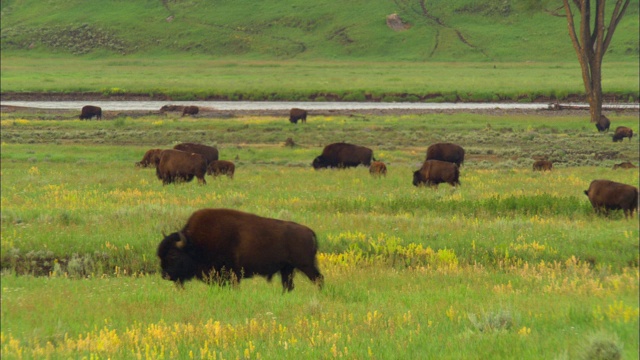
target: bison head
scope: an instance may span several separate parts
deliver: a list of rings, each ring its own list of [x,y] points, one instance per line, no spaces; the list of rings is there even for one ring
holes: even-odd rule
[[[188,241],[182,232],[176,232],[164,237],[157,250],[157,254],[160,260],[162,271],[162,278],[173,281],[177,284],[181,284],[185,281],[189,280],[196,276],[198,267],[196,262],[189,254],[189,246]]]
[[[418,186],[425,182],[421,174],[420,170],[418,170],[413,173],[413,184],[414,186]]]
[[[323,156],[318,156],[313,160],[312,165],[315,168],[313,169],[326,168],[327,166],[327,164]]]

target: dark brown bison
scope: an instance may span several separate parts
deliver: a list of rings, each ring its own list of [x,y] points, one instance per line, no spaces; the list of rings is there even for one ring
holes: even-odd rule
[[[306,123],[307,113],[307,111],[302,109],[297,108],[293,108],[290,110],[290,114],[289,121],[292,123],[297,124],[297,123],[300,119],[302,123]]]
[[[160,112],[162,113],[171,112],[181,112],[184,110],[184,106],[180,105],[165,105],[160,108]]]
[[[206,184],[205,176],[207,169],[207,160],[201,155],[196,153],[186,152],[178,150],[168,149],[170,150],[163,150],[160,155],[160,160],[156,168],[156,174],[158,179],[162,180],[163,185],[169,184],[175,182],[188,182],[192,180],[194,176],[198,179],[199,183]]]
[[[426,160],[420,169],[414,172],[413,179],[413,185],[416,186],[424,185],[437,187],[441,183],[447,183],[453,186],[460,185],[459,176],[459,167],[455,163],[436,160]]]
[[[551,161],[543,160],[539,160],[534,162],[533,166],[533,170],[536,171],[551,171],[553,165]]]
[[[634,211],[638,208],[638,188],[633,186],[608,180],[593,180],[590,185],[588,190],[583,191],[588,197],[596,213],[604,212],[606,214],[611,210],[623,210],[626,217],[632,216]]]
[[[214,147],[206,145],[194,143],[181,143],[174,146],[174,149],[189,152],[200,154],[204,156],[208,164],[219,159],[219,155],[218,149]]]
[[[370,166],[369,169],[370,174],[375,177],[386,176],[387,172],[387,168],[385,164],[383,162],[377,161],[373,161]]]
[[[614,171],[616,169],[627,169],[638,168],[635,165],[627,161],[628,162],[623,162],[619,164],[615,164],[613,167]]]
[[[623,141],[624,137],[628,137],[630,141],[633,136],[633,132],[631,128],[626,127],[622,126],[620,126],[615,129],[615,132],[613,136],[613,142]]]
[[[233,162],[224,160],[218,160],[211,162],[208,166],[207,170],[207,174],[211,175],[215,177],[222,175],[226,175],[230,178],[233,179],[234,174],[235,170],[235,165]]]
[[[134,164],[138,167],[157,167],[158,164],[160,160],[160,155],[163,150],[161,149],[149,149],[144,155],[141,161]]]
[[[601,116],[598,122],[596,122],[596,127],[599,132],[604,132],[609,130],[610,126],[610,121],[606,116],[602,115]]]
[[[80,120],[89,120],[93,118],[95,116],[97,120],[101,120],[102,116],[102,109],[97,106],[87,105],[83,107],[82,107],[80,116],[79,117]]]
[[[463,165],[465,152],[462,147],[456,144],[450,143],[437,143],[428,147],[426,154],[426,160],[437,160],[449,162],[454,163],[459,166]]]
[[[180,286],[194,277],[208,283],[225,284],[258,275],[264,276],[270,281],[274,274],[280,273],[283,291],[290,291],[294,289],[293,277],[295,268],[301,271],[313,282],[322,288],[323,278],[317,266],[317,241],[315,233],[308,227],[294,222],[278,220],[229,209],[202,209],[193,213],[182,230],[164,237],[158,247],[157,254],[160,259],[163,278],[173,281]]]
[[[345,143],[334,143],[324,147],[322,154],[314,159],[312,163],[313,169],[327,168],[331,168],[335,167],[339,168],[356,167],[360,165],[370,166],[373,156],[373,151],[366,147]]]
[[[199,108],[196,106],[186,106],[183,108],[182,115],[182,116],[189,115],[197,115],[199,112]]]

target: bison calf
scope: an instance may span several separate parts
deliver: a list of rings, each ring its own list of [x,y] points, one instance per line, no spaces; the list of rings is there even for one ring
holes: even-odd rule
[[[307,111],[302,109],[297,108],[293,108],[290,110],[290,114],[289,121],[292,123],[296,124],[299,120],[303,123],[306,123],[307,113]]]
[[[89,120],[93,118],[95,116],[97,120],[101,120],[102,116],[102,110],[99,106],[86,105],[81,109],[81,113],[79,117],[80,120]]]
[[[163,150],[161,149],[149,149],[144,155],[141,161],[134,164],[138,167],[157,167],[158,164],[160,160],[160,155]]]
[[[613,142],[623,141],[625,137],[628,137],[631,142],[632,136],[633,138],[633,133],[632,129],[627,127],[621,126],[620,126],[615,129],[615,132],[613,136]]]
[[[222,175],[227,175],[232,180],[234,175],[235,169],[235,165],[233,162],[224,160],[217,160],[210,163],[207,169],[207,174],[216,177]]]
[[[459,176],[459,167],[454,163],[436,160],[426,160],[420,170],[414,171],[413,180],[413,185],[416,186],[424,185],[437,187],[441,183],[447,183],[453,186],[460,185]]]
[[[539,160],[534,162],[533,166],[533,170],[536,171],[551,171],[553,166],[551,161],[543,160]]]
[[[370,174],[375,177],[386,176],[387,172],[387,168],[385,164],[383,162],[377,161],[373,161],[370,166],[369,169]]]
[[[323,278],[316,264],[317,242],[315,233],[309,228],[301,224],[258,216],[253,214],[227,209],[202,209],[193,213],[182,230],[164,237],[157,250],[163,278],[173,281],[180,286],[186,281],[196,278],[209,283],[225,284],[258,275],[265,276],[269,281],[275,273],[280,273],[283,291],[290,291],[294,289],[293,277],[295,268],[301,271],[313,282],[322,287]]]
[[[638,188],[633,186],[608,180],[593,180],[590,185],[588,190],[583,191],[588,197],[596,213],[600,213],[604,211],[605,214],[612,210],[623,210],[625,217],[632,216],[634,211],[638,208]]]

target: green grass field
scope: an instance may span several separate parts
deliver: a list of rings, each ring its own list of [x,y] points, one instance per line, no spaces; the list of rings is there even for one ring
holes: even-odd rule
[[[28,113],[2,113],[1,150],[2,358],[296,358],[430,358],[563,359],[588,358],[594,351],[607,349],[627,360],[638,357],[638,216],[626,220],[619,212],[608,217],[596,216],[583,192],[593,179],[602,178],[638,185],[638,170],[611,170],[612,164],[627,160],[639,164],[638,137],[614,144],[609,134],[599,134],[586,118],[575,116],[440,114],[393,116],[310,116],[308,123],[295,125],[276,117],[199,118],[187,119],[170,116],[118,117],[108,121],[61,120]],[[321,292],[299,273],[293,293],[282,295],[279,281],[267,282],[261,278],[244,280],[235,288],[219,288],[192,281],[181,291],[159,277],[155,250],[164,233],[178,230],[194,210],[206,207],[226,207],[305,224],[317,232],[320,244],[319,265],[327,284]],[[207,185],[192,183],[163,186],[152,170],[133,167],[148,148],[167,148],[180,141],[194,141],[218,146],[222,158],[236,162],[235,179],[207,177]],[[411,185],[412,172],[419,167],[429,143],[448,140],[464,146],[468,156],[461,170],[461,187],[417,188]],[[309,164],[327,143],[346,140],[373,148],[375,157],[387,163],[389,174],[377,180],[364,169],[314,171]],[[611,113],[612,124],[637,128],[636,113]],[[555,162],[551,173],[532,172],[533,159],[543,155]],[[289,136],[298,144],[293,148],[283,146]]]

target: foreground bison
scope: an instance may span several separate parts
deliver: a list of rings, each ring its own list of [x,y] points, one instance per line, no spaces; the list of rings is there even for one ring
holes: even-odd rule
[[[216,177],[222,175],[227,175],[232,180],[234,175],[235,169],[235,165],[233,162],[224,160],[217,160],[212,162],[208,166],[207,170],[207,174]]]
[[[543,160],[539,160],[534,162],[533,166],[533,170],[536,171],[551,171],[553,166],[551,161]]]
[[[621,126],[620,126],[615,129],[615,132],[613,136],[613,142],[623,141],[625,137],[628,137],[631,142],[632,136],[633,138],[633,133],[632,129],[627,127]]]
[[[637,168],[637,166],[636,166],[630,162],[626,161],[628,162],[623,162],[619,164],[614,164],[613,168],[614,170],[619,169],[628,169]]]
[[[196,106],[186,106],[183,108],[182,115],[182,116],[189,115],[197,115],[199,112],[199,108]]]
[[[610,121],[606,116],[602,115],[601,116],[598,122],[596,122],[596,127],[599,132],[604,132],[609,130],[610,126]]]
[[[588,197],[596,213],[604,212],[606,214],[611,210],[623,210],[625,216],[632,216],[634,211],[638,208],[638,188],[633,186],[608,180],[593,180],[590,185],[588,190],[583,191]]]
[[[141,161],[134,164],[138,167],[157,167],[158,164],[160,160],[160,155],[163,150],[161,149],[149,149],[144,155]]]
[[[217,148],[206,145],[194,143],[181,143],[174,146],[174,149],[183,151],[188,152],[196,153],[202,155],[206,159],[208,164],[214,161],[218,160],[219,154]]]
[[[299,120],[303,123],[306,123],[307,113],[307,111],[302,109],[297,108],[293,108],[290,110],[290,114],[289,121],[292,123],[296,124]]]
[[[379,161],[373,161],[369,167],[369,171],[372,176],[377,177],[386,176],[387,172],[387,170],[386,166],[383,162]]]
[[[462,147],[456,144],[450,143],[437,143],[428,147],[426,154],[426,160],[437,160],[449,162],[454,163],[459,166],[463,165],[465,152]]]
[[[420,169],[414,172],[413,179],[413,185],[416,186],[424,185],[437,187],[441,183],[447,183],[453,186],[460,185],[459,176],[459,168],[455,163],[436,160],[426,160]]]
[[[80,116],[79,117],[80,120],[89,120],[93,118],[95,116],[97,120],[101,120],[102,116],[102,109],[97,106],[87,105],[83,107],[82,107]]]
[[[313,169],[327,168],[331,168],[335,167],[339,168],[356,167],[360,165],[370,166],[373,156],[373,151],[366,147],[345,143],[334,143],[324,147],[322,154],[314,159],[312,163]]]
[[[302,272],[313,282],[322,287],[323,277],[319,271],[316,258],[317,248],[316,234],[309,228],[293,222],[267,218],[230,209],[202,209],[193,213],[182,230],[166,236],[159,245],[157,254],[160,259],[163,278],[173,281],[180,286],[186,281],[195,277],[208,283],[224,284],[258,275],[265,276],[269,281],[275,273],[280,273],[284,292],[294,290],[293,276],[295,268]]]
[[[195,176],[201,184],[206,184],[205,176],[207,169],[207,161],[201,154],[194,153],[170,149],[161,151],[159,163],[156,168],[156,174],[158,179],[162,180],[164,185],[176,182],[190,182]]]

